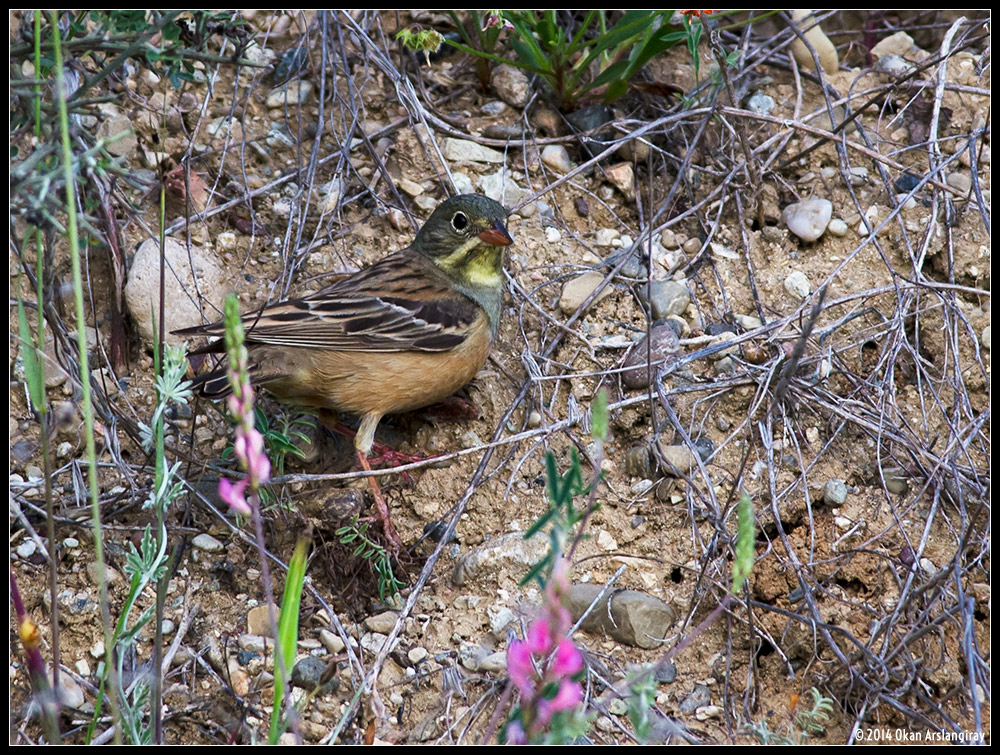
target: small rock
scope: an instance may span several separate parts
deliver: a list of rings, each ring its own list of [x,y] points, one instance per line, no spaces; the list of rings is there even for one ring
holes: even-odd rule
[[[446,138],[444,143],[442,152],[445,158],[455,163],[482,163],[503,164],[505,160],[503,153],[469,140]]]
[[[784,220],[790,231],[808,243],[821,237],[830,221],[832,214],[832,203],[828,200],[815,198],[787,206],[784,211]]]
[[[305,103],[311,95],[314,85],[308,80],[289,81],[286,85],[274,89],[268,94],[265,105],[269,109],[273,109],[287,107],[294,107]]]
[[[675,664],[671,661],[659,661],[654,668],[654,679],[659,684],[669,684],[675,681],[677,674],[677,669]]]
[[[572,164],[568,152],[564,146],[560,145],[551,144],[545,146],[541,153],[541,158],[542,162],[553,170],[564,175],[572,169]]]
[[[722,718],[724,710],[721,706],[706,705],[708,706],[702,706],[696,709],[695,714],[696,719],[700,721],[705,721],[711,718]]]
[[[904,57],[914,49],[914,40],[907,32],[899,31],[881,40],[873,46],[870,52],[873,58],[877,60],[883,57],[892,54]]]
[[[679,704],[679,712],[684,715],[693,715],[698,708],[711,704],[711,691],[704,685],[700,684],[696,684],[690,694]]]
[[[17,555],[22,559],[27,559],[35,553],[38,547],[36,541],[31,538],[27,539],[18,546],[16,550]]]
[[[678,337],[673,327],[666,323],[656,323],[650,330],[648,338],[644,336],[630,351],[623,364],[623,368],[631,368],[621,374],[622,384],[626,389],[635,390],[648,387],[654,374],[664,369],[669,365],[656,365],[657,362],[676,358],[682,352]],[[649,364],[655,365],[650,371]]]
[[[452,172],[452,178],[457,194],[465,194],[474,193],[474,185],[471,178],[466,174],[462,172]]]
[[[205,311],[221,310],[228,286],[228,279],[209,252],[198,246],[188,246],[168,236],[163,246],[168,273],[165,279],[165,301],[166,319],[170,326],[170,330],[199,325],[204,321],[197,299],[189,292],[199,291],[205,299]],[[125,294],[126,303],[141,336],[148,346],[154,343],[154,318],[159,308],[159,269],[160,251],[158,239],[151,237],[140,244],[128,273]],[[184,338],[168,332],[163,336],[170,345],[182,345]]]
[[[530,191],[519,186],[510,176],[508,171],[501,169],[494,174],[481,176],[477,183],[486,196],[509,207],[518,204],[531,195]]]
[[[631,646],[649,649],[661,647],[669,629],[675,620],[674,611],[664,602],[652,596],[633,590],[609,590],[595,608],[588,614],[581,627],[586,632],[605,632],[614,639]],[[566,596],[565,603],[575,621],[579,619],[602,590],[602,585],[576,584],[571,587]]]
[[[948,175],[947,180],[947,184],[962,193],[967,194],[972,190],[972,181],[970,176],[966,174],[957,172],[953,172]]]
[[[412,197],[415,197],[424,193],[424,187],[420,184],[406,178],[399,178],[398,185],[401,190]]]
[[[770,96],[758,91],[747,101],[747,108],[753,112],[760,114],[768,114],[773,110],[776,104],[775,100]]]
[[[507,108],[507,106],[504,102],[497,100],[485,103],[480,109],[480,112],[488,116],[497,116],[504,112]]]
[[[549,542],[542,532],[525,541],[523,532],[511,532],[493,538],[478,546],[464,555],[456,562],[452,575],[452,582],[459,587],[481,572],[495,572],[502,565],[532,566],[548,552]]]
[[[545,229],[545,233],[546,241],[553,244],[561,241],[561,234],[559,230],[551,226],[547,226]]]
[[[138,146],[138,142],[133,125],[129,118],[123,115],[116,115],[101,121],[97,134],[99,138],[105,140],[107,151],[112,155],[118,157],[127,156],[135,152]]]
[[[294,687],[298,687],[310,692],[320,689],[321,678],[326,670],[326,663],[315,656],[306,656],[295,663],[291,673],[291,683]]]
[[[624,195],[626,199],[632,200],[635,196],[635,179],[633,167],[630,163],[620,163],[606,168],[606,174],[609,181]]]
[[[898,78],[907,74],[912,70],[912,66],[901,56],[894,53],[890,53],[878,58],[874,66],[874,70],[881,73],[885,73],[891,76]]]
[[[664,474],[676,477],[686,477],[692,470],[697,468],[697,455],[688,446],[663,444],[662,440],[657,446],[657,451],[655,455]]]
[[[806,298],[811,292],[811,285],[806,275],[800,271],[792,271],[786,278],[784,282],[784,288],[790,295],[802,299]]]
[[[212,536],[206,533],[202,533],[192,538],[192,547],[208,552],[220,552],[224,550],[224,544]]]
[[[506,652],[495,652],[488,655],[480,661],[479,666],[480,671],[488,673],[501,673],[507,671],[507,661]]]
[[[408,651],[407,656],[408,660],[415,666],[425,660],[429,656],[429,652],[425,648],[417,646]]]
[[[598,534],[597,543],[599,547],[606,551],[616,551],[618,548],[618,543],[610,533],[606,530],[602,529]]]
[[[981,334],[980,340],[981,346],[987,350],[991,350],[991,326],[987,325],[983,330]]]
[[[474,672],[479,670],[482,661],[489,655],[489,651],[477,643],[467,642],[462,642],[459,649],[459,663],[466,669]]]
[[[604,228],[599,230],[595,233],[594,240],[595,245],[605,247],[611,246],[612,242],[620,237],[620,232],[615,229],[609,228]]]
[[[268,608],[266,604],[250,608],[247,614],[247,631],[249,635],[264,636],[273,636],[273,631],[270,624]],[[278,615],[278,611],[275,607],[275,617],[277,620]]]
[[[834,236],[841,237],[846,236],[848,230],[848,226],[846,222],[839,218],[834,218],[828,223],[827,230]]]
[[[813,51],[819,60],[821,68],[828,74],[835,74],[839,66],[839,58],[836,48],[815,19],[810,10],[792,10],[791,14],[793,20],[802,32],[803,39],[796,37],[792,39],[790,49],[795,59],[801,67],[810,71],[815,70],[815,63],[813,57]]]
[[[827,481],[824,487],[824,500],[828,506],[842,506],[846,501],[848,490],[844,480],[832,479]]]
[[[567,315],[572,315],[579,307],[604,280],[605,276],[601,273],[595,272],[588,272],[566,282],[563,286],[559,301],[560,310]],[[607,285],[596,298],[592,305],[611,295],[614,289]]]
[[[59,684],[56,690],[56,695],[61,705],[67,708],[79,709],[84,705],[85,699],[84,691],[78,683],[68,674],[62,670],[59,675]],[[48,675],[51,682],[53,679],[53,670],[49,669]]]
[[[639,291],[640,297],[645,299],[649,303],[654,320],[661,320],[673,315],[683,315],[690,303],[690,293],[685,283],[678,281],[668,281],[659,280],[651,282],[646,286],[641,287]]]
[[[394,627],[398,618],[398,613],[394,611],[386,611],[374,616],[367,617],[364,621],[364,625],[369,631],[376,632],[387,635]]]
[[[319,639],[325,649],[332,655],[337,655],[344,651],[346,646],[338,634],[327,629],[321,629],[319,633]]]
[[[527,103],[530,92],[530,82],[528,76],[519,68],[505,63],[494,68],[490,78],[490,82],[499,97],[509,105],[522,110]]]
[[[175,623],[169,618],[164,618],[161,624],[161,633],[166,636],[173,634],[176,629]]]

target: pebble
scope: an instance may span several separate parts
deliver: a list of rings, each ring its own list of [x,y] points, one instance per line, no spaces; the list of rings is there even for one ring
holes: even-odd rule
[[[835,218],[828,223],[827,230],[832,235],[839,237],[847,236],[848,228],[847,224],[843,219]]]
[[[450,161],[460,163],[467,162],[480,163],[503,164],[505,160],[504,154],[494,149],[479,144],[473,141],[453,138],[445,138],[442,152],[444,157]]]
[[[399,179],[397,183],[400,189],[411,197],[415,197],[424,193],[424,188],[421,184],[404,177]]]
[[[969,193],[972,188],[972,181],[970,176],[966,174],[957,172],[953,172],[948,175],[947,180],[947,184],[953,188],[965,194]]]
[[[827,481],[824,487],[824,501],[831,506],[840,506],[845,503],[848,493],[847,486],[843,480],[836,479],[832,479]]]
[[[313,91],[313,84],[307,80],[299,80],[290,82],[284,86],[273,89],[268,95],[266,101],[266,107],[270,109],[281,108],[285,106],[292,107],[302,104],[307,101]]]
[[[332,655],[337,655],[344,651],[346,646],[338,634],[327,629],[321,629],[319,633],[319,639],[325,649]]]
[[[757,92],[748,100],[747,105],[748,109],[759,114],[768,114],[773,110],[776,104],[775,100],[770,96],[761,92]]]
[[[547,243],[558,243],[561,239],[561,234],[559,230],[551,226],[547,226],[545,229],[545,235]]]
[[[645,299],[649,303],[654,320],[660,320],[672,315],[683,315],[690,303],[690,293],[685,283],[677,281],[650,281],[649,285],[640,288],[640,297]]]
[[[659,661],[654,668],[654,679],[659,684],[669,684],[675,681],[677,674],[677,666],[671,661]]]
[[[566,282],[563,286],[559,301],[560,310],[567,315],[572,315],[606,277],[602,273],[594,272],[588,272]],[[611,295],[613,291],[612,286],[607,286],[602,290],[593,303],[601,300]]]
[[[689,447],[682,445],[668,445],[661,442],[658,445],[656,456],[661,463],[661,469],[665,475],[676,477],[684,477],[697,467],[697,456]]]
[[[320,688],[320,681],[326,669],[326,663],[315,656],[306,656],[296,662],[292,670],[290,682],[293,686],[301,688],[311,692]]]
[[[991,326],[986,326],[983,330],[981,335],[980,340],[982,347],[987,350],[991,350]]]
[[[618,543],[610,533],[606,530],[602,529],[598,534],[597,543],[599,547],[606,551],[614,551],[618,550]]]
[[[635,197],[635,180],[634,171],[631,163],[619,163],[609,167],[605,171],[608,179],[629,201]]]
[[[408,651],[407,656],[408,660],[413,664],[416,665],[422,662],[429,656],[429,652],[425,648],[417,646]]]
[[[894,53],[890,53],[882,56],[875,63],[874,70],[881,73],[885,73],[897,78],[905,75],[911,71],[912,67],[902,56]]]
[[[685,240],[681,246],[681,247],[687,254],[692,255],[697,253],[700,251],[702,244],[700,239],[696,237],[692,237]]]
[[[551,144],[544,147],[541,153],[541,159],[543,163],[555,171],[564,174],[568,173],[572,168],[572,164],[568,152],[564,146]]]
[[[16,552],[19,557],[23,559],[26,559],[34,555],[37,549],[37,544],[35,540],[28,538],[17,547]]]
[[[611,246],[613,241],[619,238],[620,232],[615,229],[609,228],[604,228],[599,230],[595,233],[594,240],[595,245],[605,247]]]
[[[525,540],[523,532],[510,532],[494,537],[458,558],[452,573],[452,582],[459,587],[481,572],[495,573],[500,567],[514,565],[531,566],[548,553],[549,539],[542,533]]]
[[[680,354],[681,348],[677,334],[672,324],[666,323],[657,323],[651,327],[648,337],[644,336],[630,351],[623,364],[623,368],[632,368],[621,374],[622,384],[626,389],[635,390],[648,387],[651,381],[651,371],[647,364],[675,358]],[[670,366],[668,364],[651,367],[653,375]]]
[[[269,619],[269,612],[266,604],[251,607],[247,614],[247,632],[251,635],[263,636],[268,635],[273,635]],[[278,610],[275,608],[275,618],[278,618]]]
[[[460,664],[466,669],[470,671],[476,671],[480,669],[481,663],[489,654],[488,650],[479,644],[471,642],[462,642],[458,652]]]
[[[807,242],[815,241],[824,233],[831,219],[833,206],[830,200],[815,198],[799,203],[795,203],[787,206],[783,214],[786,225],[792,233]]]
[[[680,704],[678,709],[681,714],[686,715],[694,714],[697,709],[710,704],[711,700],[711,692],[704,684],[696,684],[691,692]]]
[[[387,635],[394,627],[398,618],[398,614],[394,611],[386,611],[374,616],[367,617],[364,621],[364,625],[369,631],[376,632]]]
[[[911,52],[914,48],[914,40],[907,32],[899,31],[881,40],[871,48],[871,54],[873,58],[878,59],[884,56],[892,54],[903,56]]]
[[[208,552],[220,552],[224,550],[224,545],[218,540],[212,536],[206,533],[201,533],[193,538],[192,542],[192,546],[200,550]]]
[[[165,636],[173,634],[176,629],[175,622],[168,618],[165,618],[161,623],[161,633]]]
[[[520,109],[526,105],[529,97],[530,84],[528,76],[519,68],[505,63],[493,69],[490,78],[490,82],[500,98],[509,105]]]
[[[509,172],[501,168],[493,174],[480,177],[478,183],[484,194],[492,199],[508,206],[516,205],[531,195],[530,191],[521,187],[510,177]],[[522,208],[521,212],[527,208]]]
[[[806,275],[800,271],[793,271],[785,278],[784,285],[785,290],[791,295],[803,299],[807,297],[811,291],[811,285]]]
[[[504,102],[497,100],[485,103],[480,109],[481,113],[488,116],[496,116],[501,114],[507,109],[507,105]]]
[[[495,652],[488,655],[480,661],[478,670],[489,673],[501,673],[507,670],[507,661],[506,652]]]
[[[608,590],[582,623],[581,630],[590,633],[605,633],[617,641],[631,646],[647,649],[660,647],[676,617],[672,608],[662,601],[650,595],[634,590]],[[603,585],[589,584],[575,584],[570,587],[564,599],[564,606],[569,609],[574,621],[578,620],[594,601],[603,589]]]

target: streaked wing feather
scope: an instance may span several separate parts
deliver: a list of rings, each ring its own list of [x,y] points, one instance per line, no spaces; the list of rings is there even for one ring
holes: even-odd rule
[[[308,297],[279,304],[243,316],[247,343],[299,348],[373,352],[427,351],[440,352],[455,348],[465,340],[467,330],[480,314],[477,304],[448,285],[447,279],[427,261],[408,254],[397,254],[389,257]],[[180,331],[184,335],[220,335],[224,332],[221,323]]]

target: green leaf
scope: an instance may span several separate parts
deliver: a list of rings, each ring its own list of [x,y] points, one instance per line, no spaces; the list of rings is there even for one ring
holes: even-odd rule
[[[46,407],[46,400],[44,384],[44,366],[33,343],[22,301],[18,296],[18,312],[19,336],[21,343],[21,353],[25,371],[25,377],[31,402],[35,409],[40,412],[44,411]]]
[[[279,619],[278,634],[278,651],[283,659],[286,671],[290,674],[296,651],[300,603],[309,549],[309,538],[300,536],[297,541],[293,555],[289,562]],[[283,728],[279,724],[282,713],[282,700],[284,693],[284,686],[278,664],[275,663],[275,686],[269,740],[270,744],[276,744]]]

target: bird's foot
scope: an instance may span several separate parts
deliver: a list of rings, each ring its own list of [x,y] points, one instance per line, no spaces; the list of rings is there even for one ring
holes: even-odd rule
[[[376,518],[381,524],[390,548],[394,555],[398,555],[402,548],[402,542],[392,522],[388,505],[375,477],[371,475],[368,480],[375,501],[376,511]],[[357,456],[360,465],[364,471],[371,472],[372,468],[366,455],[359,450]]]

